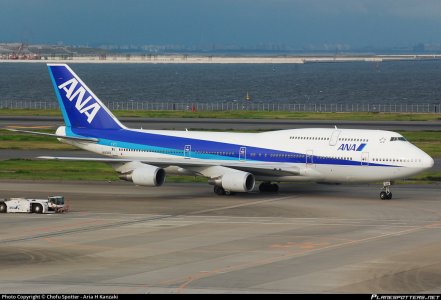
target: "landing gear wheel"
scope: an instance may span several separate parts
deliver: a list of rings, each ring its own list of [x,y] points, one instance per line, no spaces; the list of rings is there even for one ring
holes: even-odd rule
[[[0,213],[6,213],[7,211],[7,207],[5,203],[0,203]]]
[[[35,204],[33,208],[33,212],[39,214],[41,214],[43,211],[43,207],[39,204]]]
[[[391,182],[384,182],[383,185],[383,191],[380,192],[380,199],[384,200],[388,200],[392,199],[392,193],[390,191],[390,185],[393,183]]]
[[[390,192],[389,192],[384,191],[380,192],[380,199],[383,200],[388,200],[392,199],[392,193]]]
[[[224,189],[222,187],[218,186],[214,186],[214,193],[220,196],[223,195],[227,194],[226,193]]]
[[[276,184],[272,184],[268,182],[262,182],[259,186],[259,191],[263,193],[267,192],[276,193],[278,192],[279,188],[280,187]]]

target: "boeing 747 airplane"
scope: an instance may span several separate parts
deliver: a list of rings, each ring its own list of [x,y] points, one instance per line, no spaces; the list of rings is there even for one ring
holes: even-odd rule
[[[383,181],[383,188],[380,194],[380,199],[392,199],[390,187],[393,180],[405,178],[419,173],[432,167],[434,163],[432,158],[396,132],[377,130],[362,130],[333,128],[285,130],[257,133],[205,132],[131,129],[124,126],[74,72],[67,64],[48,64],[48,68],[65,124],[57,129],[55,135],[28,131],[24,132],[54,136],[62,142],[105,156],[101,158],[50,157],[39,157],[45,159],[97,161],[111,164],[121,178],[142,186],[163,186],[167,174],[203,176],[214,186],[214,192],[219,195],[227,195],[237,192],[249,192],[253,190],[257,181],[261,182],[259,186],[260,192],[278,192],[278,182],[358,183]]]

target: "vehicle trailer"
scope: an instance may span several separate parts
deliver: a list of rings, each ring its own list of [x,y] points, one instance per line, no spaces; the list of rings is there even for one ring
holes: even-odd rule
[[[65,212],[64,200],[64,196],[51,196],[46,199],[19,198],[0,199],[0,213],[37,213],[41,214],[46,213],[52,213]]]

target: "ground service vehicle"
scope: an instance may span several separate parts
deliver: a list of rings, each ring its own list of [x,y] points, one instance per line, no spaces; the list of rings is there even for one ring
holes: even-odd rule
[[[48,199],[40,199],[20,198],[0,199],[0,213],[14,212],[29,213],[40,213],[38,214],[47,213],[65,212],[64,200],[64,196],[49,196]]]

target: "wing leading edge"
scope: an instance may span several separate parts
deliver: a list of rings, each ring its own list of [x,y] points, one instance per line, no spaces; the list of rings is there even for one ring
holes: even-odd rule
[[[117,164],[123,164],[133,162],[137,162],[152,165],[163,168],[173,166],[192,169],[192,168],[209,167],[219,166],[252,173],[256,175],[277,176],[300,176],[300,168],[284,163],[259,163],[243,161],[208,160],[175,159],[155,158],[141,159],[137,160],[133,159],[115,158],[90,158],[41,156],[37,159],[53,160],[76,161],[88,161],[108,163],[112,165]]]

